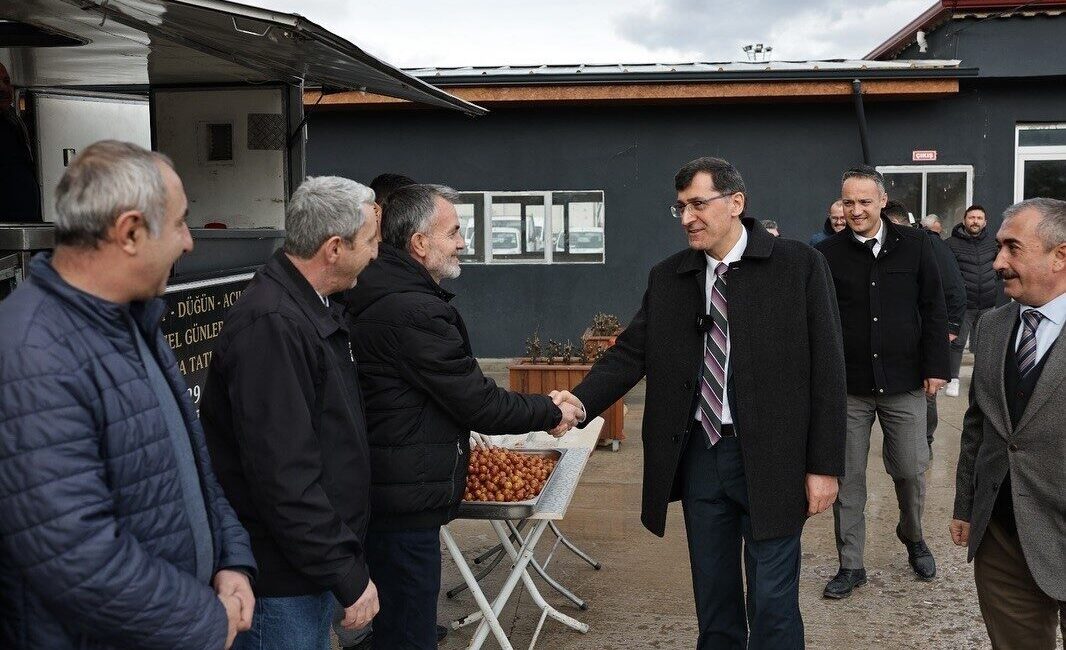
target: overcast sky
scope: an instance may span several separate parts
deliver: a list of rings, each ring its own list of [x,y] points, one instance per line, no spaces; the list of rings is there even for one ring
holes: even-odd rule
[[[529,65],[549,63],[624,63],[746,60],[742,45],[760,42],[773,47],[774,60],[801,60],[862,57],[933,4],[932,0],[753,0],[726,2],[717,0],[369,0],[241,0],[263,7],[301,14],[398,67],[444,67],[470,65]]]

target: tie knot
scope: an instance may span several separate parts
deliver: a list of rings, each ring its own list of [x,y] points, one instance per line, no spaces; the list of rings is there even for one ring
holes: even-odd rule
[[[877,244],[878,243],[876,238],[875,238],[864,241],[863,244],[872,252]]]
[[[1039,323],[1046,317],[1042,313],[1035,309],[1028,309],[1021,314],[1027,328],[1034,330],[1038,327]]]
[[[729,269],[729,265],[723,262],[719,262],[714,269],[714,273],[719,277],[723,276]]]

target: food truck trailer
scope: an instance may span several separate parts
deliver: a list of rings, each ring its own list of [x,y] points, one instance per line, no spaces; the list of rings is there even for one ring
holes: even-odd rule
[[[182,179],[189,201],[189,224],[195,248],[175,264],[165,297],[170,306],[163,327],[197,402],[214,338],[221,328],[222,316],[258,267],[282,244],[287,198],[305,176],[304,85],[331,91],[363,91],[456,110],[474,117],[486,111],[404,73],[303,17],[220,0],[0,0],[0,62],[8,69],[15,89],[15,109],[29,145],[41,200],[40,223],[5,224],[5,198],[0,195],[0,300],[23,281],[31,254],[53,247],[54,190],[66,166],[83,147],[104,138],[130,141],[169,155]],[[372,151],[353,151],[353,155],[374,156]],[[0,157],[16,155],[14,151],[0,151]]]

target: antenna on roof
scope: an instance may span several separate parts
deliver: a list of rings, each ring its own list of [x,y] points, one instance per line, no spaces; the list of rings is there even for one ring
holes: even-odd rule
[[[749,61],[754,62],[762,62],[770,60],[771,54],[773,47],[761,43],[753,43],[742,47]]]

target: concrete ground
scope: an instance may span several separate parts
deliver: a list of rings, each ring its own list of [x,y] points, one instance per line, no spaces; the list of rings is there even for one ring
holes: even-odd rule
[[[954,477],[970,367],[964,366],[961,397],[939,397],[940,420],[928,482],[928,497],[924,518],[926,539],[939,565],[935,583],[918,583],[908,565],[905,551],[893,533],[898,513],[892,483],[883,468],[880,431],[875,429],[870,458],[866,567],[871,580],[848,600],[828,602],[820,597],[825,584],[837,570],[831,510],[811,520],[804,532],[800,599],[808,648],[882,648],[965,649],[989,647],[973,586],[972,566],[966,563],[964,550],[952,545],[948,532],[954,494]],[[679,506],[670,508],[666,537],[661,539],[644,530],[639,520],[642,462],[640,431],[644,397],[642,384],[627,397],[626,439],[617,453],[602,448],[593,454],[562,528],[567,536],[604,565],[598,572],[564,549],[555,552],[549,572],[590,604],[588,611],[579,611],[538,580],[542,593],[562,611],[591,625],[584,636],[548,619],[536,647],[555,650],[594,649],[694,648],[697,633],[684,527]],[[516,648],[527,648],[539,616],[527,594],[518,589],[500,619]],[[459,521],[452,524],[453,533],[470,558],[493,545],[494,536],[485,522]],[[442,592],[438,620],[449,621],[465,615],[477,608],[467,591],[450,601]],[[474,625],[450,633],[442,648],[453,650],[468,647]],[[445,553],[443,572],[445,589],[461,582],[456,566]],[[497,592],[505,572],[502,567],[484,581],[490,599]],[[539,547],[542,560],[554,540],[548,532]],[[499,383],[506,385],[506,372],[486,364]],[[491,638],[485,648],[499,647]]]

